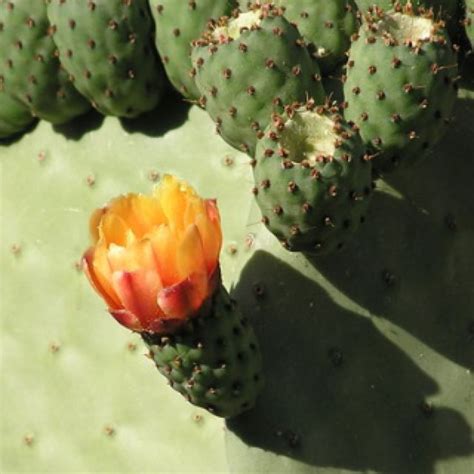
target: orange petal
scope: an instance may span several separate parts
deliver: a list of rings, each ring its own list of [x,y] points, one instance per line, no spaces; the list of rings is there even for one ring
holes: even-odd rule
[[[179,244],[177,254],[177,261],[180,278],[181,280],[194,273],[206,273],[206,266],[201,237],[197,225],[193,224],[187,228],[182,240]]]
[[[180,280],[176,261],[177,255],[177,243],[175,237],[167,226],[162,225],[153,232],[149,237],[152,245],[158,268],[158,270],[162,280],[163,286],[169,286],[174,284]]]
[[[203,244],[204,256],[208,273],[211,273],[218,263],[219,255],[222,243],[222,236],[220,226],[216,227],[205,215],[198,215],[196,218],[196,224],[199,230]]]
[[[99,239],[99,227],[101,220],[106,212],[106,208],[99,208],[94,211],[91,215],[89,222],[89,230],[93,245],[97,243]]]
[[[94,248],[89,248],[86,252],[83,257],[83,266],[85,273],[89,280],[92,286],[95,290],[105,301],[108,307],[108,308],[115,309],[121,308],[117,300],[107,290],[101,283],[95,272],[93,262]]]
[[[158,295],[158,304],[166,318],[177,319],[184,319],[191,316],[197,312],[207,296],[208,284],[208,278],[206,274],[194,274],[177,284],[170,287],[163,288]]]
[[[91,275],[93,274],[99,286],[108,296],[113,302],[112,308],[121,308],[120,300],[113,289],[111,281],[112,275],[109,263],[107,259],[107,250],[103,242],[99,241],[98,245],[94,249],[93,255],[89,267]]]
[[[135,315],[140,321],[143,327],[149,325],[150,321],[160,316],[161,312],[157,304],[157,296],[161,288],[161,282],[158,275],[155,271],[141,269],[131,272],[121,271],[113,273],[112,279],[114,288],[119,296],[124,308]]]

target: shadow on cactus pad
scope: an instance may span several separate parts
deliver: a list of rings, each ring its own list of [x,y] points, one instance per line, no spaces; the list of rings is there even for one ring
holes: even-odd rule
[[[189,110],[191,106],[183,97],[168,89],[168,92],[156,108],[133,119],[124,118],[120,119],[122,125],[125,130],[130,133],[138,133],[153,137],[164,136],[167,132],[180,126],[187,120]]]
[[[88,133],[100,128],[104,120],[104,116],[92,108],[86,113],[64,124],[53,126],[54,130],[69,140],[78,141]]]
[[[335,256],[313,261],[313,265],[338,289],[373,315],[391,321],[443,356],[469,369],[474,369],[474,275],[474,196],[472,192],[472,182],[474,175],[474,141],[465,138],[473,135],[473,123],[469,119],[468,109],[473,106],[471,101],[459,101],[456,125],[450,135],[440,143],[436,155],[430,157],[409,172],[390,178],[390,186],[400,194],[399,200],[384,193],[376,193],[367,219],[369,223],[357,236],[350,248]]]
[[[431,473],[439,461],[474,453],[469,424],[460,412],[441,404],[433,406],[426,400],[440,392],[440,386],[385,335],[370,319],[347,310],[340,306],[315,282],[265,251],[257,251],[246,265],[234,293],[244,312],[251,316],[262,347],[267,383],[255,409],[235,419],[228,421],[227,454],[230,464],[239,469],[235,472],[283,472],[302,473],[325,472],[325,467],[362,471]],[[264,282],[260,291],[255,292],[255,282]]]

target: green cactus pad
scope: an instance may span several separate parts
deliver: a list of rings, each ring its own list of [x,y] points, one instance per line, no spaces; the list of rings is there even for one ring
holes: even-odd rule
[[[60,63],[56,55],[56,46],[53,41],[51,25],[48,20],[45,1],[16,0],[15,2],[0,2],[0,62],[2,66],[1,72],[4,91],[27,107],[32,115],[56,124],[64,123],[87,111],[90,107],[86,100],[75,90],[67,75],[61,68]],[[20,124],[27,120],[27,115],[23,114],[20,120]]]
[[[48,7],[48,16],[55,30],[54,39],[59,49],[60,59],[77,89],[103,114],[124,117],[134,117],[155,107],[161,97],[164,85],[163,74],[153,43],[152,32],[153,24],[146,0],[123,1],[119,0],[96,1],[74,0],[50,0]]]
[[[202,95],[201,102],[217,125],[217,130],[225,140],[233,146],[253,156],[255,149],[257,138],[269,124],[272,112],[283,112],[283,104],[314,98],[318,104],[324,102],[324,93],[319,72],[310,57],[302,39],[296,29],[276,11],[270,8],[262,10],[256,9],[229,20],[223,19],[220,27],[208,33],[206,37],[196,43],[192,54],[193,64],[196,70],[196,83]]]
[[[353,132],[338,113],[338,109],[332,111],[322,107],[314,108],[314,104],[306,104],[306,107],[290,109],[286,116],[273,116],[273,122],[257,145],[256,162],[254,169],[255,184],[254,193],[262,213],[262,221],[288,250],[312,253],[317,255],[326,254],[343,247],[348,237],[365,221],[368,204],[372,193],[372,170],[359,134]]]
[[[12,97],[7,94],[2,88],[0,83],[0,139],[3,139],[19,133],[25,129],[30,124],[35,120],[28,108]]]
[[[192,70],[191,53],[191,42],[200,37],[211,20],[216,20],[222,16],[229,15],[236,6],[235,0],[197,0],[190,2],[171,0],[149,0],[156,26],[156,45],[168,77],[175,88],[188,99],[199,100],[200,93],[194,82],[194,74]]]
[[[457,90],[456,78],[458,73],[457,60],[449,41],[430,18],[406,13],[381,14],[370,17],[360,30],[359,36],[350,49],[344,93],[347,106],[345,117],[357,125],[366,144],[372,148],[374,156],[374,169],[381,174],[415,163],[428,153],[448,129]]]
[[[159,371],[168,379],[171,386],[185,397],[189,402],[206,409],[217,416],[232,417],[252,408],[263,385],[262,361],[257,340],[248,320],[240,312],[223,287],[216,291],[209,304],[203,308],[203,314],[194,318],[179,332],[167,337],[146,333],[141,334],[150,349],[150,356],[155,362]]]

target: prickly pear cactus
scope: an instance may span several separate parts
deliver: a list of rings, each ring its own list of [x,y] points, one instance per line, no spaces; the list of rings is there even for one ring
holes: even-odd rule
[[[456,55],[441,25],[434,23],[429,15],[416,14],[407,8],[400,12],[384,13],[379,12],[367,17],[350,49],[344,93],[347,104],[345,116],[359,127],[362,138],[372,150],[374,168],[380,173],[389,172],[396,168],[407,166],[419,160],[428,153],[447,130],[451,121],[453,106],[457,92],[457,78],[458,72]]]
[[[197,0],[189,2],[172,0],[150,0],[151,9],[156,25],[156,46],[158,50],[168,77],[175,88],[188,99],[199,100],[200,93],[194,81],[194,73],[191,61],[191,42],[200,37],[208,25],[209,21],[216,20],[222,16],[229,15],[236,6],[236,2],[232,0]]]
[[[457,127],[438,145],[435,158],[412,174],[407,173],[387,183],[379,181],[369,212],[368,222],[342,252],[328,257],[309,258],[285,251],[259,221],[260,213],[256,207],[250,216],[247,240],[253,244],[241,261],[241,271],[235,274],[235,297],[245,313],[250,314],[266,361],[266,386],[254,409],[227,423],[226,444],[229,465],[232,473],[295,473],[299,474],[342,473],[433,473],[470,474],[474,459],[473,429],[474,355],[472,268],[474,260],[472,249],[474,204],[469,185],[473,171],[474,142],[464,138],[472,134],[473,101],[463,98],[457,104]]]
[[[4,92],[22,103],[30,111],[32,116],[40,118],[56,124],[64,123],[87,111],[90,107],[87,101],[76,91],[62,67],[56,55],[56,47],[52,38],[52,29],[47,16],[46,4],[43,0],[32,2],[28,0],[17,0],[10,2],[5,1],[0,2],[0,62],[2,66],[1,73]]]
[[[351,35],[357,32],[359,25],[357,19],[357,7],[352,0],[337,0],[329,2],[325,0],[276,0],[272,2],[275,6],[284,8],[284,17],[296,26],[303,37],[307,42],[311,54],[316,60],[323,74],[329,74],[341,63],[347,59],[345,53],[349,48]],[[242,4],[251,3],[242,0]]]
[[[372,168],[359,134],[353,131],[340,115],[337,106],[334,111],[322,106],[316,107],[313,101],[303,105],[287,108],[287,114],[273,116],[273,121],[257,144],[254,171],[255,186],[253,190],[262,213],[262,221],[279,240],[286,249],[319,255],[329,253],[344,246],[348,237],[355,232],[361,222],[365,222],[366,214],[372,191]]]
[[[54,40],[58,47],[62,64],[67,71],[76,88],[86,97],[97,110],[106,115],[114,115],[122,117],[134,117],[155,107],[162,95],[164,84],[162,71],[153,44],[151,14],[146,0],[123,1],[119,0],[95,1],[73,0],[50,0],[48,7],[48,15],[54,30]]]
[[[458,14],[460,4],[459,0],[355,0],[355,2],[362,12],[366,12],[371,7],[376,6],[385,10],[388,11],[392,9],[397,5],[407,5],[409,2],[414,8],[423,7],[429,9],[433,9],[433,13],[438,17],[440,16],[446,19],[450,19],[454,17]]]
[[[220,288],[213,297],[207,314],[192,319],[184,329],[174,335],[165,337],[145,332],[142,336],[150,349],[150,356],[155,362],[159,371],[168,379],[171,386],[185,397],[191,403],[203,407],[215,415],[223,417],[232,417],[253,407],[263,385],[264,378],[262,370],[262,363],[257,340],[247,318],[241,314],[235,303],[224,289]]]
[[[196,70],[196,83],[202,95],[201,102],[216,123],[218,133],[231,145],[251,155],[254,154],[257,138],[267,126],[272,112],[283,112],[283,105],[312,98],[318,103],[324,102],[324,92],[322,88],[320,72],[312,61],[301,37],[295,27],[282,17],[280,12],[272,8],[256,8],[231,19],[223,19],[220,26],[207,33],[204,38],[196,42],[192,54],[193,65]]]
[[[54,128],[44,121],[14,141],[0,142],[1,205],[0,306],[2,317],[1,451],[0,472],[160,472],[341,474],[351,472],[446,474],[471,474],[474,457],[473,431],[474,349],[472,271],[473,265],[474,202],[472,198],[474,94],[463,88],[456,103],[457,122],[435,148],[433,159],[378,184],[365,225],[341,253],[316,259],[285,251],[264,226],[256,204],[251,208],[252,173],[247,156],[237,153],[214,134],[214,124],[199,107],[188,108],[178,97],[167,99],[159,109],[134,121],[102,118],[93,111],[71,123]],[[225,284],[255,328],[262,349],[266,387],[255,409],[227,423],[189,404],[170,388],[145,356],[141,338],[116,324],[91,290],[77,263],[88,244],[87,228],[90,212],[117,194],[133,191],[147,192],[165,171],[191,181],[201,195],[218,199],[225,237],[221,261]]]

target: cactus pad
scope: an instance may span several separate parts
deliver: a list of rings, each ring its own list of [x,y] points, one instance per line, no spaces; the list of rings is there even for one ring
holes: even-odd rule
[[[321,103],[325,100],[319,72],[314,66],[302,39],[296,29],[275,10],[269,8],[264,10],[257,9],[241,14],[237,19],[222,19],[220,27],[215,29],[195,45],[192,56],[196,74],[196,83],[202,95],[201,102],[217,125],[217,130],[225,140],[233,146],[252,155],[254,154],[257,137],[269,125],[271,112],[283,112],[283,104],[306,100],[310,97]]]
[[[191,59],[191,42],[201,36],[211,19],[216,20],[222,16],[230,14],[232,10],[236,5],[234,0],[198,0],[190,2],[171,0],[149,0],[156,25],[156,45],[169,79],[175,88],[188,99],[198,100],[201,94],[194,82]]]
[[[411,164],[426,155],[448,128],[457,91],[457,60],[450,43],[440,28],[428,17],[414,15],[405,10],[405,13],[375,14],[362,26],[358,38],[351,47],[347,67],[347,80],[344,87],[344,93],[347,103],[346,118],[356,123],[366,144],[372,148],[374,156],[374,168],[381,173],[389,172],[395,168]]]
[[[134,117],[155,107],[162,94],[163,86],[163,74],[154,48],[152,34],[152,20],[146,0],[123,1],[119,0],[95,1],[73,0],[51,0],[48,6],[48,16],[55,30],[54,39],[58,47],[61,61],[79,91],[90,100],[93,106],[103,114],[127,117]]]
[[[31,115],[58,124],[66,122],[88,110],[90,106],[84,98],[76,91],[65,72],[61,68],[60,63],[56,55],[56,47],[52,38],[52,29],[47,16],[46,3],[42,1],[17,0],[13,2],[0,1],[0,62],[2,66],[2,77],[4,91],[22,103],[31,111]]]

